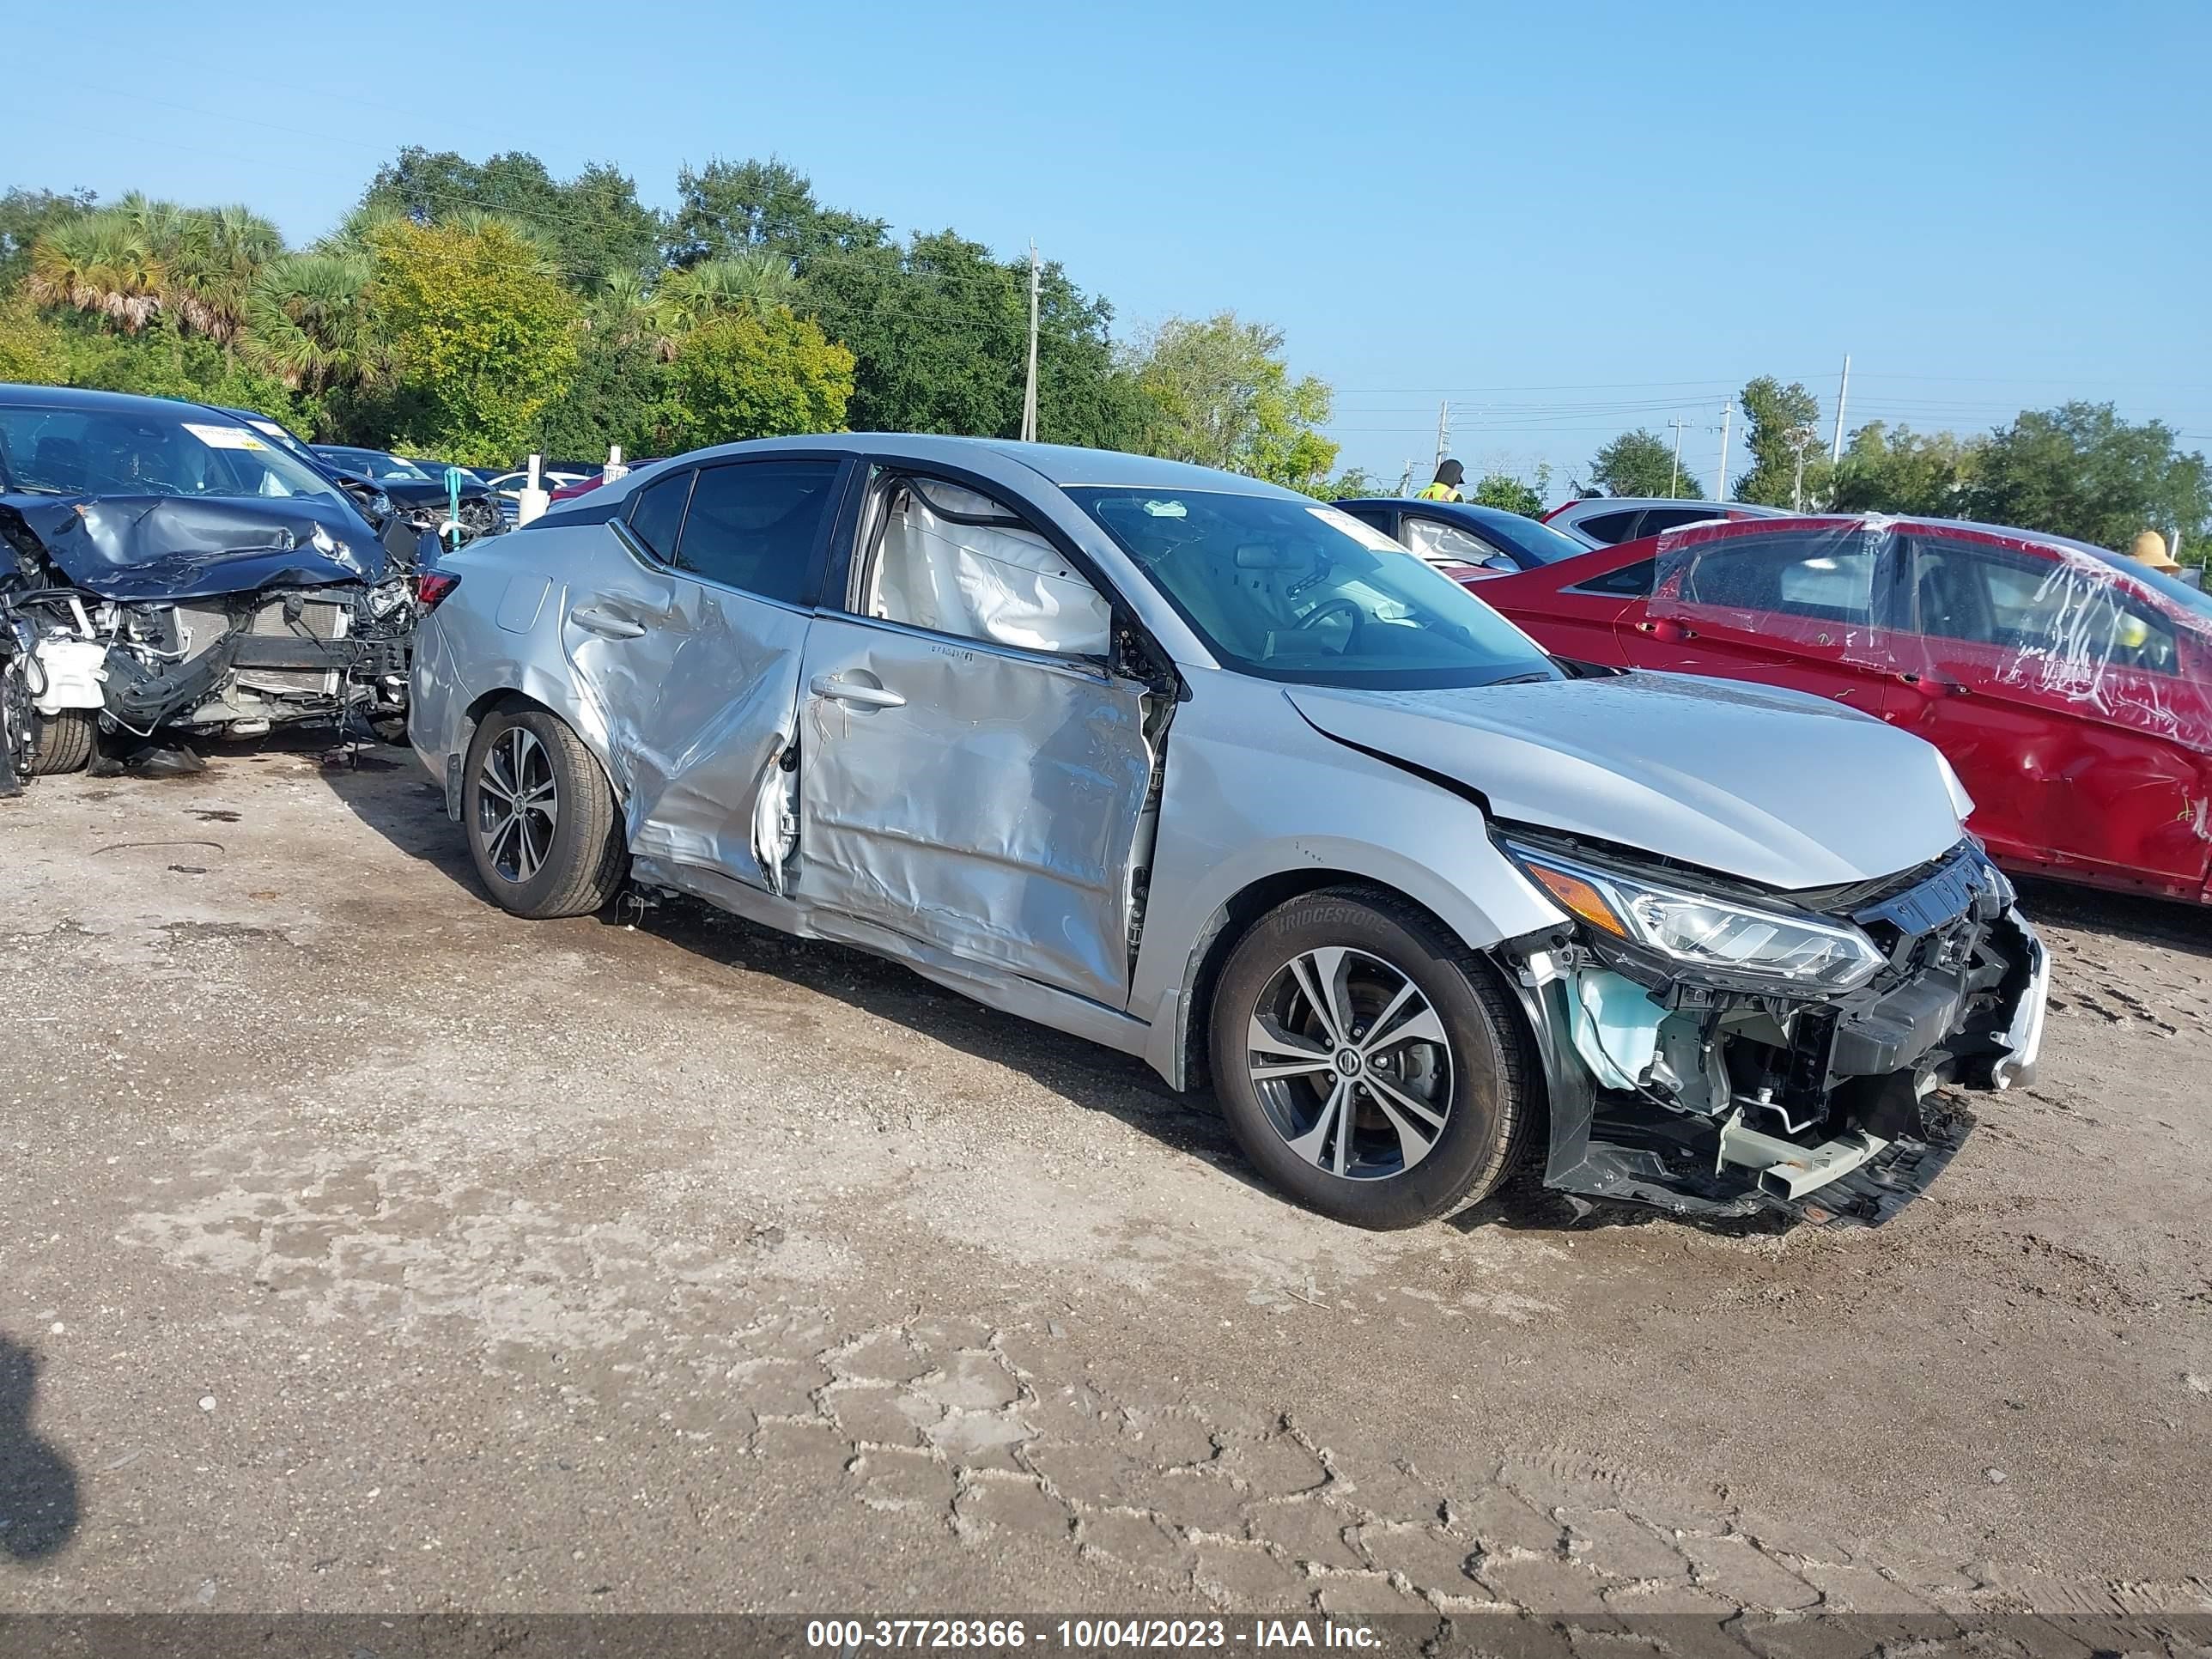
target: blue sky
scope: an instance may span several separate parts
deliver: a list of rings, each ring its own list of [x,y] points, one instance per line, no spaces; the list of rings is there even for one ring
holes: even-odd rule
[[[1717,1],[1541,6],[1125,3],[1111,9],[860,3],[788,9],[751,5],[298,8],[290,27],[179,27],[173,6],[113,0],[92,15],[46,9],[9,21],[10,57],[53,71],[9,125],[0,183],[252,203],[301,241],[327,229],[398,146],[535,151],[559,174],[611,160],[665,206],[681,163],[776,153],[812,177],[820,198],[918,229],[952,227],[1010,252],[1030,239],[1116,306],[1121,327],[1226,307],[1282,327],[1294,367],[1334,383],[1345,460],[1389,476],[1431,454],[1438,402],[1453,405],[1454,451],[1474,468],[1554,466],[1554,489],[1615,431],[1686,419],[1685,459],[1711,477],[1723,398],[1758,372],[1806,380],[1831,416],[1842,357],[1854,357],[1849,416],[1975,430],[2070,396],[2112,400],[2212,448],[2207,130],[2194,96],[2212,39],[2205,0],[1741,5]]]

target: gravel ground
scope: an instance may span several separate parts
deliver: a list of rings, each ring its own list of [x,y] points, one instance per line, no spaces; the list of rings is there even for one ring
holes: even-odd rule
[[[1372,1237],[1295,1211],[1254,1184],[1206,1102],[1173,1097],[1137,1063],[990,1013],[872,959],[674,907],[623,921],[517,922],[483,901],[433,790],[394,749],[342,770],[274,748],[179,781],[48,779],[1,810],[0,1013],[10,1149],[0,1184],[0,1611],[1068,1609],[2124,1611],[2212,1607],[2203,1503],[2212,1482],[2212,920],[2179,908],[2034,890],[2057,974],[2044,1081],[2000,1098],[1931,1197],[1879,1232],[1702,1229],[1518,1190],[1443,1225]]]

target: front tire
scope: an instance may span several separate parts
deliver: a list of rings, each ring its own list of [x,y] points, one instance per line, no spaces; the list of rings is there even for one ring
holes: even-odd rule
[[[545,709],[519,707],[495,710],[480,723],[469,747],[464,772],[463,816],[470,848],[480,879],[495,902],[519,917],[548,919],[589,914],[605,907],[620,890],[628,871],[620,817],[609,782],[595,758],[567,725]]]
[[[1211,1059],[1217,1094],[1246,1155],[1273,1184],[1308,1206],[1353,1225],[1385,1230],[1420,1224],[1490,1194],[1517,1164],[1534,1108],[1527,1044],[1516,1008],[1490,969],[1424,912],[1382,893],[1333,888],[1293,899],[1262,917],[1232,950],[1216,985],[1211,1019]]]
[[[33,775],[53,775],[76,772],[87,767],[94,750],[97,717],[93,711],[78,708],[64,709],[52,715],[33,714],[33,737],[30,769]]]

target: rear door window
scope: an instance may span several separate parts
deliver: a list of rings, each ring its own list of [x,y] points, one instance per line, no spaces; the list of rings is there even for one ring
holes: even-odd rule
[[[1653,508],[1646,511],[1638,533],[1646,536],[1659,534],[1686,525],[1710,520],[1725,515],[1710,507],[1700,506],[1693,507]]]
[[[1398,539],[1413,551],[1431,561],[1510,570],[1519,568],[1507,554],[1466,529],[1433,519],[1407,514],[1402,520]]]
[[[1680,598],[1690,605],[1718,609],[1796,616],[1823,622],[1862,624],[1870,622],[1879,550],[1873,538],[1828,534],[1740,538],[1717,542],[1676,557],[1686,561]]]
[[[796,605],[810,602],[815,552],[834,505],[841,465],[834,460],[778,459],[732,463],[701,470],[683,525],[674,562],[679,568],[715,582],[763,598]]]
[[[639,491],[632,502],[626,523],[635,538],[662,562],[672,562],[687,502],[696,474],[687,467],[655,481]]]
[[[1343,506],[1340,510],[1360,521],[1389,535],[1394,534],[1394,520],[1398,516],[1392,509],[1364,506]]]
[[[1600,543],[1609,545],[1632,539],[1638,534],[1638,521],[1643,515],[1641,510],[1629,510],[1600,514],[1580,520],[1574,526],[1582,533]]]

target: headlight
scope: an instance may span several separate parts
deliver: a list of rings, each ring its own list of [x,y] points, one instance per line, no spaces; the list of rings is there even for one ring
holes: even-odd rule
[[[1657,884],[1508,841],[1506,848],[1534,881],[1565,909],[1592,927],[1694,968],[1770,981],[1784,987],[1831,992],[1850,990],[1869,981],[1887,960],[1869,939],[1854,927]]]

